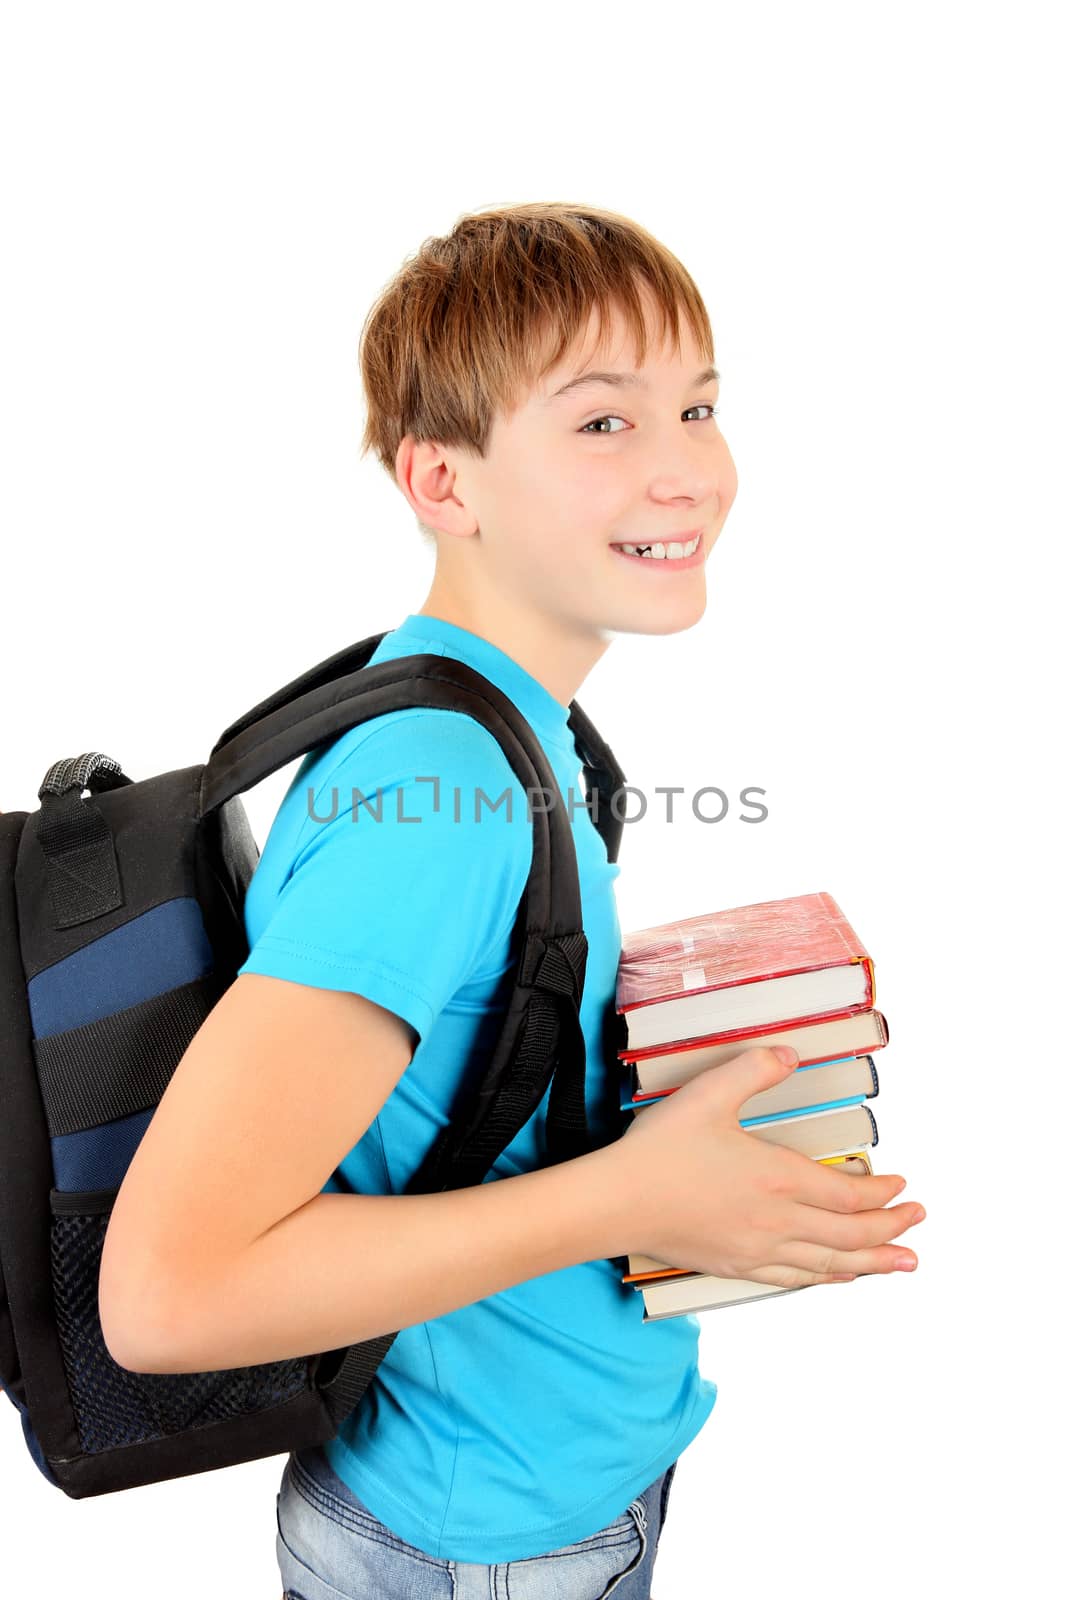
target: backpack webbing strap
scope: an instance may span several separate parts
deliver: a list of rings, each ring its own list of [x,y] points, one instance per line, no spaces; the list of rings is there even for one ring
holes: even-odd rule
[[[583,931],[550,935],[531,930],[526,935],[515,978],[511,1003],[490,1065],[468,1103],[456,1108],[404,1192],[435,1192],[479,1184],[500,1154],[535,1113],[551,1081],[546,1129],[546,1166],[576,1157],[590,1150],[585,1101],[585,1041],[580,1021],[580,1006],[588,944]]]
[[[62,759],[50,765],[38,792],[41,805],[36,834],[45,857],[55,928],[73,927],[121,907],[124,901],[112,834],[92,795],[127,785],[132,781],[122,771],[119,763],[97,751]],[[82,799],[82,789],[90,788],[91,798]]]
[[[90,797],[83,800],[75,787],[58,796],[42,790],[37,835],[46,863],[55,928],[73,927],[123,906],[124,900],[112,833],[98,807]]]
[[[592,803],[591,819],[606,842],[608,862],[615,862],[618,858],[626,809],[625,776],[613,752],[576,701],[572,701],[568,724],[575,737],[576,747],[588,774],[592,787],[589,797]]]
[[[337,1429],[342,1421],[356,1406],[370,1384],[397,1335],[391,1332],[348,1347],[346,1355],[334,1377],[327,1381],[318,1380],[322,1397]]]
[[[197,979],[86,1024],[32,1040],[49,1137],[54,1138],[92,1128],[136,1114],[157,1104],[190,1042],[220,996],[223,982],[213,971]]]
[[[558,1024],[557,1059],[551,1085],[547,1121],[548,1165],[580,1156],[590,1148],[585,1099],[585,1041],[580,1018],[588,945],[584,930],[537,941],[544,947],[540,956],[528,937],[524,959],[539,962],[532,977],[538,1001],[549,996]]]

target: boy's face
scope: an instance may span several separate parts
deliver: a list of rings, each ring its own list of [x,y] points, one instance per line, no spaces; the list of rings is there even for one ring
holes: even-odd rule
[[[737,493],[736,468],[711,406],[718,403],[718,380],[696,381],[708,366],[682,318],[678,353],[652,346],[638,375],[644,384],[591,382],[556,393],[584,371],[636,372],[634,351],[619,322],[602,343],[594,321],[582,342],[540,381],[515,412],[495,419],[485,458],[445,448],[436,456],[439,474],[447,460],[455,469],[449,493],[446,478],[435,479],[438,574],[452,591],[472,592],[482,613],[491,598],[507,613],[541,619],[560,635],[603,640],[611,633],[670,634],[697,623],[707,604],[704,566]],[[696,555],[686,560],[624,555],[617,545],[687,544],[700,535]],[[647,326],[657,323],[647,302]]]

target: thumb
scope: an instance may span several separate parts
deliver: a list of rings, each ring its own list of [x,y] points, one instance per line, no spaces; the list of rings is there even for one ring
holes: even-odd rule
[[[755,1094],[784,1080],[795,1068],[799,1059],[797,1050],[791,1046],[751,1047],[710,1070],[705,1074],[716,1084],[729,1105],[736,1110]]]

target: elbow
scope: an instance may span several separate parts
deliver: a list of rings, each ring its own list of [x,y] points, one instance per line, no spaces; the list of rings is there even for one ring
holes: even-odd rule
[[[163,1371],[161,1367],[135,1344],[127,1343],[128,1337],[125,1327],[120,1325],[117,1330],[114,1321],[101,1310],[101,1325],[103,1340],[107,1353],[116,1366],[130,1372],[139,1374]]]
[[[113,1260],[109,1257],[106,1236],[98,1285],[98,1312],[103,1343],[112,1360],[127,1371],[148,1374],[178,1373],[194,1369],[182,1366],[180,1327],[174,1307],[178,1297],[164,1292],[144,1276],[124,1265],[120,1256]]]
[[[141,1299],[131,1308],[101,1295],[99,1305],[101,1332],[107,1352],[116,1365],[130,1372],[148,1374],[176,1373],[182,1369],[176,1358],[177,1345],[160,1337],[156,1325],[150,1325],[145,1312],[146,1299]]]

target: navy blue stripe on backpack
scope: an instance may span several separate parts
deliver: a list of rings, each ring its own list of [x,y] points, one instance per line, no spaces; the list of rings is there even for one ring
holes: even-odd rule
[[[478,1184],[549,1093],[546,1132],[549,1165],[592,1149],[585,1111],[585,1045],[579,1018],[587,951],[573,838],[553,770],[528,722],[498,687],[468,665],[430,653],[367,665],[383,633],[332,656],[249,711],[222,734],[206,762],[135,782],[110,758],[95,751],[53,763],[40,787],[38,811],[0,813],[0,1385],[19,1410],[27,1450],[47,1480],[73,1498],[85,1498],[325,1443],[362,1398],[396,1333],[288,1360],[205,1373],[143,1374],[120,1367],[104,1344],[97,1306],[99,1267],[109,1217],[128,1165],[184,1051],[249,954],[242,906],[259,854],[240,796],[279,769],[369,719],[410,707],[437,707],[473,716],[495,736],[524,790],[546,797],[532,813],[533,859],[517,918],[513,988],[495,1049],[482,1079],[456,1107],[405,1192],[432,1192]],[[568,719],[587,778],[586,800],[611,862],[617,859],[624,816],[624,775],[576,701]]]

